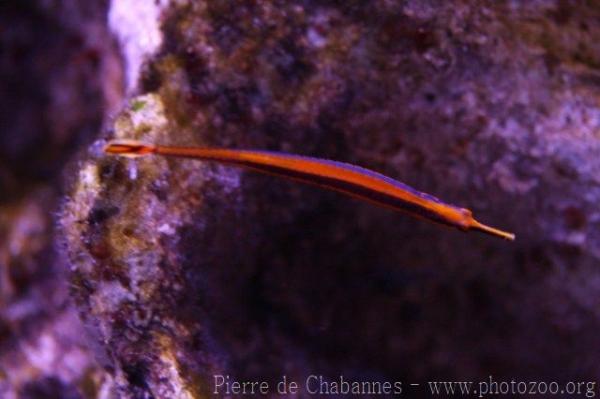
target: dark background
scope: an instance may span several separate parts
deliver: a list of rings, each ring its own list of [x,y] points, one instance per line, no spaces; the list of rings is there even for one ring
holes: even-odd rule
[[[128,163],[87,150],[96,139],[113,135],[115,115],[125,104],[122,51],[107,27],[108,2],[31,1],[1,3],[0,24],[0,394],[22,397],[93,397],[103,390],[116,397],[175,397],[182,383],[166,372],[165,354],[174,357],[187,390],[200,396],[210,391],[211,373],[230,374],[240,379],[278,379],[283,373],[300,381],[312,372],[358,380],[385,380],[423,383],[428,380],[462,380],[593,381],[599,376],[598,303],[600,243],[598,203],[600,196],[600,8],[592,1],[451,1],[346,2],[326,1],[251,2],[241,6],[222,1],[167,8],[161,19],[165,39],[158,53],[144,65],[137,94],[155,93],[163,100],[169,125],[161,141],[278,150],[338,159],[373,168],[453,203],[470,208],[484,222],[517,233],[514,244],[474,233],[464,234],[309,187],[212,166],[202,170],[195,162],[140,162],[140,179],[127,180]],[[99,168],[101,185],[88,211],[81,211],[80,171],[85,164]],[[94,298],[111,301],[113,283],[121,284],[133,298],[113,308]],[[143,277],[153,290],[138,288],[129,280],[158,258],[158,266]],[[174,236],[156,234],[165,220],[178,227]]]

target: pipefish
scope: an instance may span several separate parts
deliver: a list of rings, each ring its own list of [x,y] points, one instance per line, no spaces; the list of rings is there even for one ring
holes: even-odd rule
[[[473,230],[509,240],[515,240],[514,234],[481,223],[474,219],[470,210],[445,203],[436,197],[419,191],[401,182],[371,170],[347,163],[330,160],[277,152],[201,147],[183,147],[149,144],[133,140],[112,140],[105,146],[104,151],[111,154],[134,157],[152,154],[170,157],[179,157],[218,162],[291,179],[336,191],[385,207],[404,212],[441,224],[457,228],[463,231]]]

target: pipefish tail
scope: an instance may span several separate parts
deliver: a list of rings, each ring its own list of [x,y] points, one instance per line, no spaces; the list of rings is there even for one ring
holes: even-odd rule
[[[153,154],[171,157],[179,157],[218,162],[291,179],[337,191],[382,206],[409,213],[414,216],[420,217],[465,231],[474,230],[505,239],[515,240],[514,234],[483,224],[474,219],[470,210],[445,203],[433,196],[418,191],[403,183],[381,174],[355,165],[329,160],[275,152],[197,147],[182,147],[153,145],[131,140],[113,140],[108,143],[104,149],[106,153],[133,157]]]

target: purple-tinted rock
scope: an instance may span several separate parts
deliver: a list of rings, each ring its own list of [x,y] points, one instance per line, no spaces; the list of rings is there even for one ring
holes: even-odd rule
[[[517,242],[509,243],[473,234],[465,235],[333,194],[216,165],[158,158],[120,159],[101,154],[104,139],[95,143],[82,165],[61,219],[67,240],[74,299],[101,348],[97,353],[125,397],[208,397],[214,388],[213,373],[276,382],[283,374],[298,382],[315,373],[358,380],[383,380],[424,383],[428,379],[468,378],[586,380],[599,374],[595,355],[600,348],[596,299],[600,247],[598,206],[600,166],[599,49],[599,7],[589,3],[455,1],[358,2],[268,1],[237,3],[213,1],[171,4],[164,9],[162,47],[144,66],[137,95],[115,120],[114,136],[161,143],[271,149],[349,161],[378,170],[448,201],[471,208],[484,221],[516,232]]]
[[[121,96],[121,68],[116,46],[110,38],[105,21],[108,3],[65,1],[6,1],[0,8],[0,398],[48,398],[111,397],[112,378],[97,363],[87,335],[68,294],[67,261],[61,256],[60,243],[65,241],[55,230],[56,219],[64,192],[61,184],[65,165],[81,147],[90,145],[100,128],[106,113],[116,109]]]

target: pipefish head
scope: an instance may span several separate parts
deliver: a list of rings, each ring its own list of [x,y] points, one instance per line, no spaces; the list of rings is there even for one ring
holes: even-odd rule
[[[505,231],[486,225],[474,219],[471,211],[465,208],[461,208],[460,211],[463,217],[459,224],[461,229],[466,231],[469,230],[474,230],[482,232],[489,235],[494,236],[505,239],[511,241],[515,241],[515,234],[510,232]]]
[[[138,141],[132,140],[120,139],[122,140],[110,140],[104,148],[104,152],[109,154],[125,156],[130,157],[137,157],[142,156],[156,152],[156,146]]]

